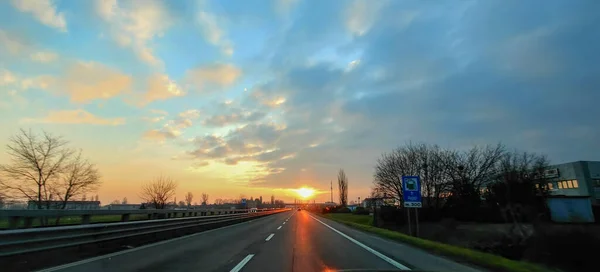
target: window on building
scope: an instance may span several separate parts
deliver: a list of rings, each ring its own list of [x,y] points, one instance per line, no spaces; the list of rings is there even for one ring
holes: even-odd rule
[[[573,184],[572,180],[568,180],[567,183],[568,188],[574,188],[573,185]]]
[[[548,189],[551,189],[549,190],[555,189],[554,186],[554,184],[550,182],[550,183],[547,184]]]
[[[573,184],[573,188],[578,188],[578,181],[576,180],[572,180]]]
[[[600,179],[593,179],[594,188],[595,187],[600,187]]]
[[[562,181],[560,181],[556,184],[558,184],[558,188],[560,189],[564,189]]]

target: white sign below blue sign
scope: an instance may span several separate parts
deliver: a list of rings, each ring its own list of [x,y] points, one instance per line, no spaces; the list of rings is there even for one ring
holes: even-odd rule
[[[421,189],[421,182],[419,176],[402,176],[402,187],[404,207],[409,208],[422,208]]]

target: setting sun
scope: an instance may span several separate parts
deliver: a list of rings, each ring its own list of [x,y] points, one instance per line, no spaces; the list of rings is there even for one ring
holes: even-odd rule
[[[303,198],[307,198],[313,196],[315,192],[315,190],[310,188],[303,187],[301,188],[296,190],[297,194],[301,196]]]

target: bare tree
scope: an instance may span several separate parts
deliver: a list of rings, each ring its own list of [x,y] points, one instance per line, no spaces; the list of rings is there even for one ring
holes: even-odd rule
[[[122,203],[118,200],[113,200],[111,203],[111,204],[116,205],[118,205]]]
[[[207,193],[202,193],[201,198],[202,202],[201,203],[202,205],[206,205],[208,204],[209,196]]]
[[[408,143],[395,149],[389,153],[384,153],[378,160],[375,168],[374,179],[374,193],[380,196],[394,197],[398,202],[402,203],[402,176],[420,176],[422,181],[422,193],[425,198],[425,205],[436,208],[441,208],[442,199],[452,195],[455,201],[463,202],[469,199],[476,203],[479,198],[481,189],[489,182],[496,165],[504,150],[503,145],[480,147],[476,146],[465,152],[450,150],[443,150],[434,145]]]
[[[175,191],[177,187],[177,183],[170,178],[162,176],[154,179],[153,181],[143,185],[141,195],[140,193],[140,198],[146,202],[152,204],[157,209],[164,209],[169,200],[175,195]]]
[[[83,201],[87,200],[86,193],[97,190],[100,185],[100,176],[94,164],[91,163],[82,157],[80,150],[73,158],[68,161],[66,166],[63,169],[62,174],[52,186],[49,186],[49,190],[62,202],[61,209],[66,208],[68,201],[80,196]],[[94,196],[90,199],[94,202]]]
[[[502,157],[497,165],[495,174],[493,175],[494,181],[486,186],[485,199],[490,205],[499,207],[506,221],[513,223],[509,233],[513,238],[515,243],[523,242],[527,237],[522,221],[526,220],[534,223],[544,211],[546,207],[545,198],[548,194],[548,187],[543,177],[544,170],[548,168],[549,162],[545,156],[526,152],[520,153],[515,151],[513,152],[506,152]]]
[[[48,207],[51,194],[53,182],[66,170],[73,170],[73,168],[66,167],[74,152],[66,146],[68,142],[59,137],[43,132],[41,136],[36,135],[30,131],[20,130],[20,133],[10,138],[7,147],[10,163],[0,165],[1,186],[17,199],[23,199],[35,202],[38,209],[41,209],[45,200]]]
[[[191,206],[193,199],[193,194],[190,192],[188,192],[185,197],[185,202],[186,202],[188,207]]]
[[[216,200],[215,198],[214,204],[219,205],[223,204],[225,203],[223,199],[219,198],[217,198]]]
[[[271,196],[271,200],[270,204],[273,205],[275,204],[275,199],[274,195]]]
[[[185,208],[186,206],[186,202],[184,201],[180,201],[177,203],[180,208]]]
[[[124,197],[121,202],[121,204],[125,204],[123,205],[128,204],[128,200],[127,197]]]
[[[338,175],[338,183],[339,197],[340,205],[345,206],[347,206],[348,198],[348,180],[345,173],[343,169],[340,169]]]

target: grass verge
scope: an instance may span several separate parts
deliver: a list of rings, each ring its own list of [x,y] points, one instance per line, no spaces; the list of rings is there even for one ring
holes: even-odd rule
[[[398,241],[412,245],[429,251],[438,254],[465,261],[475,265],[491,269],[494,271],[519,272],[536,272],[559,271],[561,270],[548,268],[541,265],[528,262],[511,260],[503,257],[466,248],[441,243],[410,236],[402,233],[372,226],[372,221],[371,216],[363,215],[341,214],[325,214],[321,216],[360,230],[372,233],[389,239]]]

